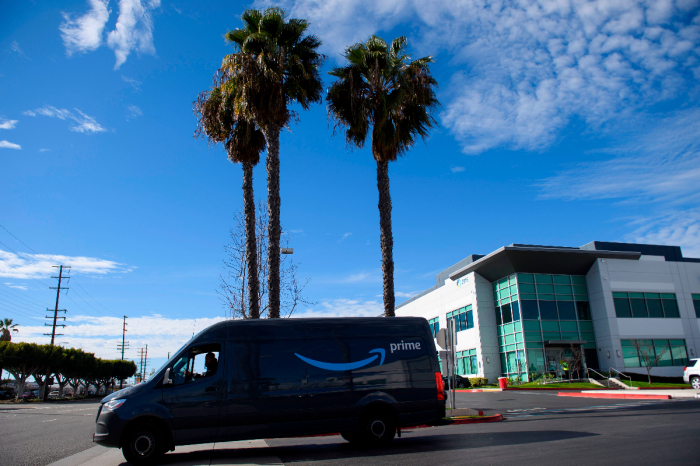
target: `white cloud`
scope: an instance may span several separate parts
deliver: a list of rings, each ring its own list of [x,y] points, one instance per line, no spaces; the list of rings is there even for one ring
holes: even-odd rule
[[[405,292],[395,291],[395,297],[406,298],[411,298],[415,296],[421,292],[422,291]]]
[[[104,132],[106,129],[96,122],[95,118],[84,113],[76,108],[77,115],[74,113],[66,109],[61,109],[51,106],[45,106],[45,107],[37,109],[33,111],[30,110],[23,112],[23,115],[32,116],[41,115],[56,118],[63,120],[71,120],[76,123],[70,127],[71,131],[86,133]]]
[[[118,69],[126,60],[132,50],[142,53],[155,54],[155,49],[153,42],[153,23],[150,11],[160,6],[160,0],[150,0],[142,2],[141,0],[119,0],[119,14],[115,28],[107,37],[107,44],[115,51],[116,61],[114,69]]]
[[[140,91],[141,87],[140,87],[142,83],[141,82],[134,79],[129,78],[123,75],[121,75],[122,80],[127,83],[135,89],[135,90]]]
[[[110,273],[126,273],[132,271],[135,267],[128,267],[123,264],[103,259],[80,256],[71,256],[43,254],[14,253],[0,250],[0,277],[25,279],[34,278],[46,278],[51,276],[55,270],[52,266],[58,264],[63,264],[71,267],[71,274],[81,274],[104,275]]]
[[[109,0],[87,0],[91,8],[89,12],[75,19],[69,14],[63,13],[64,21],[59,28],[65,48],[69,57],[74,53],[82,53],[96,50],[102,43],[103,32],[111,12],[108,8]]]
[[[466,170],[465,167],[461,166],[454,166],[450,169],[452,173],[458,173],[463,172]]]
[[[332,300],[324,300],[319,303],[313,308],[294,313],[291,318],[331,317],[373,317],[382,315],[384,311],[383,304],[378,301],[366,301],[347,299],[336,299]]]
[[[449,2],[434,0],[327,0],[295,0],[281,4],[295,17],[307,18],[312,22],[311,31],[323,39],[325,52],[337,58],[347,45],[367,38],[371,34],[390,30],[399,23],[409,23],[414,31],[409,43],[418,56],[432,54],[463,70],[455,73],[441,98],[445,103],[441,121],[458,139],[467,153],[478,153],[499,146],[536,150],[544,149],[557,139],[560,130],[574,118],[582,120],[594,128],[626,117],[626,112],[683,96],[688,89],[697,91],[700,74],[700,19],[696,2],[651,2],[643,0],[530,0],[487,2],[472,0]],[[264,0],[258,5],[265,6],[272,3]]]
[[[585,163],[541,181],[537,185],[542,191],[541,198],[584,199],[634,199],[675,204],[684,203],[697,203],[700,199],[700,131],[692,130],[700,127],[700,109],[690,109],[654,122],[649,126],[641,126],[641,131],[632,133],[630,137],[634,142],[625,147],[609,150],[618,156],[606,160]]]
[[[3,284],[10,288],[22,290],[26,291],[27,289],[28,291],[28,286],[26,285],[19,285],[7,282],[6,282]]]
[[[0,129],[5,129],[7,130],[14,129],[18,121],[16,120],[4,120],[0,122]]]
[[[339,243],[343,241],[352,235],[352,233],[350,232],[346,232],[338,241]]]
[[[16,40],[13,40],[10,46],[10,51],[19,55],[23,57],[23,58],[30,59],[24,52],[21,48],[19,44]]]
[[[197,333],[209,326],[226,319],[222,317],[187,319],[174,319],[155,314],[148,316],[132,317],[128,319],[128,336],[131,349],[127,351],[126,358],[136,358],[137,349],[148,343],[148,358],[162,358],[177,350],[191,338],[193,331]],[[70,311],[67,315],[66,327],[61,330],[64,335],[59,340],[69,342],[61,346],[81,348],[85,351],[94,353],[98,357],[113,359],[119,356],[116,349],[116,342],[121,343],[123,322],[121,318],[113,317],[98,317],[83,315],[73,315]],[[45,326],[22,326],[18,338],[13,337],[13,341],[46,343]]]
[[[655,217],[639,218],[629,225],[635,229],[624,238],[625,241],[640,243],[681,246],[684,257],[693,257],[700,258],[700,209],[686,211],[679,211]]]
[[[143,115],[143,113],[141,109],[137,106],[133,105],[127,107],[128,115],[127,113],[126,120],[128,121],[139,117]]]
[[[0,141],[0,148],[13,149],[17,150],[21,150],[21,146],[17,144],[12,143],[5,140],[1,140],[3,141]]]
[[[38,152],[44,152],[49,151],[51,150],[46,148],[42,148],[38,150],[40,151]]]

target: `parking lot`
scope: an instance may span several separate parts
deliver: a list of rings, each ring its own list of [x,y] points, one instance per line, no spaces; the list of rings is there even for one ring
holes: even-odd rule
[[[487,414],[502,413],[508,418],[502,422],[404,430],[390,447],[378,449],[355,448],[337,436],[262,440],[245,445],[230,443],[182,448],[166,455],[166,464],[208,465],[245,464],[344,465],[358,464],[407,465],[480,463],[485,464],[501,464],[515,462],[547,465],[600,463],[605,464],[696,464],[700,453],[697,440],[700,436],[700,400],[615,400],[557,397],[555,392],[457,393],[458,406],[475,408]],[[91,440],[97,406],[95,401],[75,403],[0,405],[0,444],[5,464],[22,465],[47,465],[60,459],[62,465],[70,466],[83,464],[126,465],[119,451],[95,447]]]

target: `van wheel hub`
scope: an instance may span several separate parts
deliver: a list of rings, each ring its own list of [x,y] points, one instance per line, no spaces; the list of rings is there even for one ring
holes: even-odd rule
[[[370,427],[370,431],[375,437],[380,438],[385,434],[386,428],[385,424],[384,423],[381,419],[376,419],[371,423]]]
[[[153,452],[154,446],[154,439],[149,433],[143,433],[138,436],[134,442],[134,449],[136,453],[140,456],[147,456]]]

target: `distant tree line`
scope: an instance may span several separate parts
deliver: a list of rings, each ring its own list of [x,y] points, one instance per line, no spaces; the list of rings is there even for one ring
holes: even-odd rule
[[[87,353],[79,349],[31,343],[14,343],[3,340],[0,344],[0,371],[5,370],[15,378],[18,400],[23,396],[27,379],[32,375],[40,388],[40,394],[45,390],[47,370],[59,386],[59,397],[63,397],[66,385],[70,385],[73,389],[74,397],[78,392],[79,385],[83,385],[87,389],[91,385],[95,386],[97,392],[103,386],[107,388],[113,385],[114,381],[127,379],[135,374],[137,369],[136,365],[133,361],[117,360],[107,360],[95,357],[93,353]]]

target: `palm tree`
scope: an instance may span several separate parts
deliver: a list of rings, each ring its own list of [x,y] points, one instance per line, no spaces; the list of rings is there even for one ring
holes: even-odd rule
[[[244,24],[243,28],[231,30],[225,36],[226,40],[234,46],[236,52],[225,57],[222,68],[226,73],[226,81],[223,88],[232,99],[236,116],[258,125],[264,134],[267,145],[266,167],[267,171],[269,228],[268,266],[269,318],[280,318],[280,210],[281,206],[279,176],[280,167],[279,154],[279,132],[297,115],[287,107],[292,103],[296,103],[306,110],[313,103],[322,101],[322,86],[319,69],[324,58],[317,50],[322,42],[313,35],[304,35],[309,25],[305,19],[286,19],[284,10],[277,8],[270,8],[262,12],[254,9],[245,11],[241,18]]]
[[[13,319],[4,318],[0,323],[0,341],[11,341],[11,331],[17,332],[19,331],[17,328],[19,324],[13,324]]]
[[[249,297],[249,308],[248,317],[255,319],[260,318],[257,248],[255,230],[255,207],[253,185],[253,167],[260,161],[260,154],[265,148],[265,140],[262,133],[255,124],[244,119],[237,119],[232,110],[231,100],[221,92],[220,81],[221,73],[217,73],[214,89],[200,93],[197,100],[194,104],[194,109],[198,119],[198,124],[195,137],[206,136],[211,144],[222,143],[232,163],[242,163],[244,210],[246,237],[246,260]]]
[[[329,113],[336,123],[336,127],[344,127],[347,143],[362,148],[371,128],[371,150],[377,165],[377,183],[379,194],[379,203],[383,280],[383,295],[385,316],[394,316],[393,243],[391,220],[392,206],[389,185],[389,162],[394,161],[414,144],[416,136],[426,139],[429,131],[436,123],[430,112],[439,105],[434,90],[438,84],[430,73],[428,64],[434,62],[430,56],[411,61],[405,53],[407,41],[405,37],[397,38],[389,45],[382,39],[373,35],[364,43],[357,43],[347,48],[344,55],[349,63],[345,66],[332,70],[329,74],[339,78],[328,90],[327,98]]]

